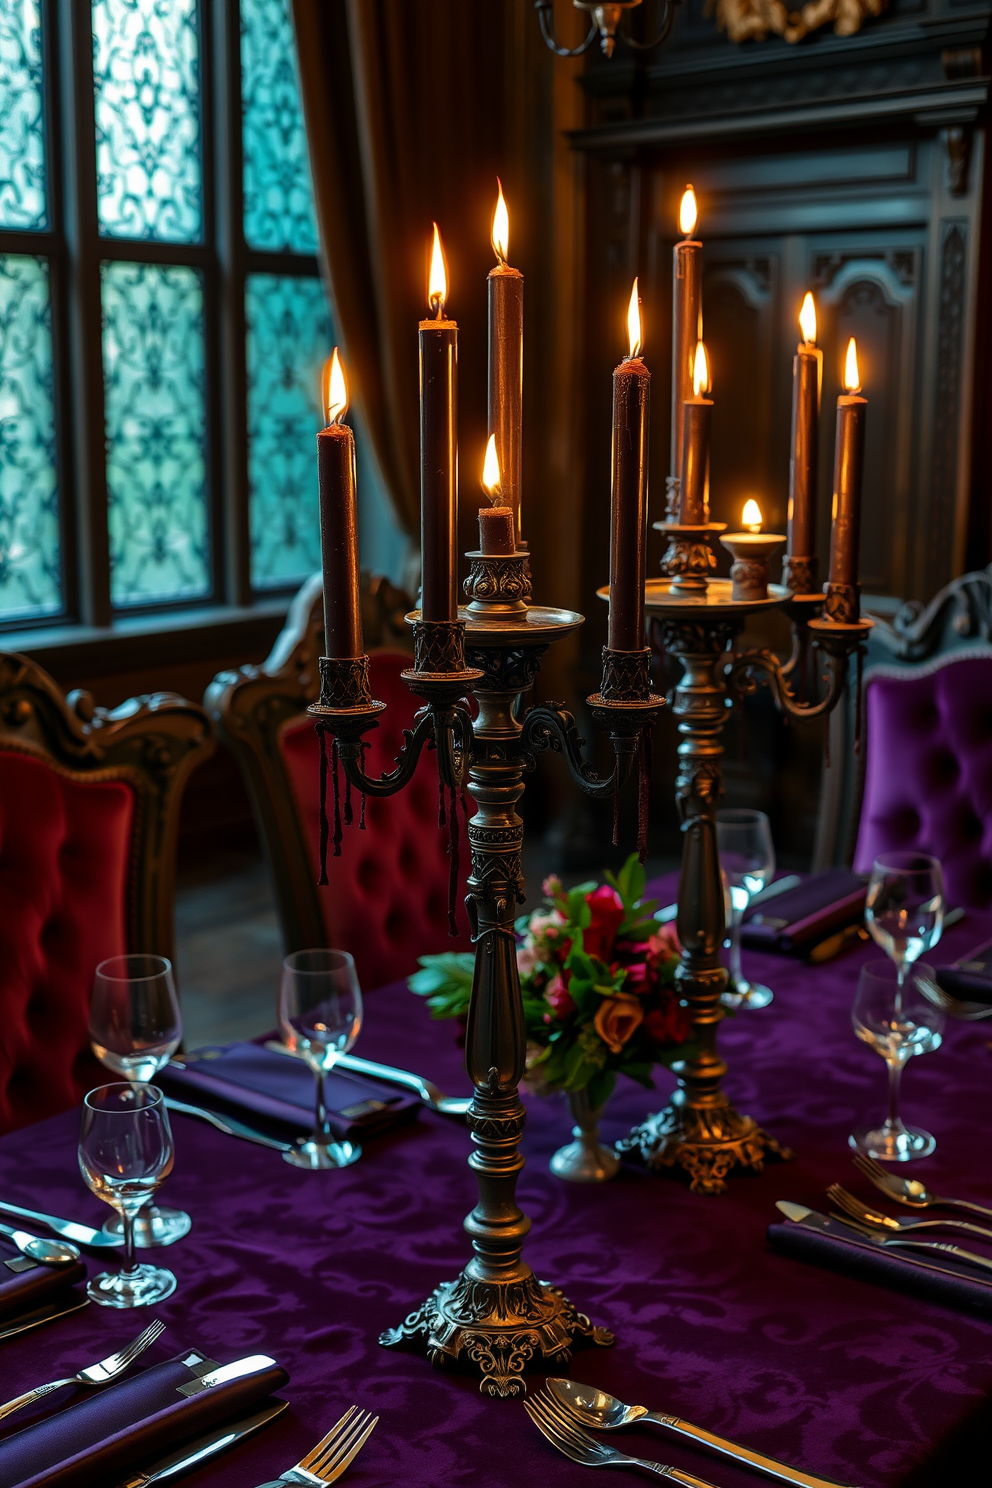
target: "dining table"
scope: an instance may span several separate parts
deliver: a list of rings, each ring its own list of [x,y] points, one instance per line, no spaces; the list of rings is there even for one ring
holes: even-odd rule
[[[729,1096],[795,1155],[729,1178],[723,1194],[693,1193],[678,1169],[655,1174],[627,1161],[612,1181],[582,1186],[552,1177],[548,1159],[570,1136],[565,1098],[528,1095],[518,1200],[533,1222],[524,1255],[540,1277],[562,1287],[581,1311],[616,1335],[614,1346],[579,1348],[567,1369],[571,1376],[849,1485],[916,1488],[958,1481],[977,1450],[987,1463],[992,1415],[992,1317],[784,1254],[769,1245],[766,1232],[783,1198],[826,1212],[832,1181],[874,1196],[852,1166],[849,1132],[884,1112],[886,1081],[882,1060],[855,1037],[850,1017],[860,966],[880,951],[860,943],[824,966],[745,948],[744,972],[774,989],[772,1005],[727,1017],[720,1035]],[[377,1414],[380,1423],[344,1479],[355,1488],[577,1488],[589,1474],[543,1440],[518,1399],[491,1399],[471,1373],[434,1368],[423,1355],[377,1341],[463,1266],[471,1252],[461,1224],[477,1198],[466,1124],[423,1108],[416,1120],[368,1143],[359,1162],[337,1171],[302,1171],[268,1150],[174,1114],[175,1165],[160,1197],[192,1215],[191,1234],[157,1256],[179,1279],[175,1293],[161,1305],[131,1314],[94,1305],[0,1344],[0,1401],[101,1358],[157,1316],[167,1327],[142,1364],[194,1347],[219,1362],[266,1352],[288,1371],[287,1410],[268,1428],[187,1475],[188,1488],[254,1488],[298,1461],[352,1402]],[[948,1022],[940,1050],[911,1061],[904,1076],[903,1111],[937,1136],[935,1155],[902,1168],[942,1193],[992,1203],[992,1025]],[[82,1183],[77,1163],[78,1108],[8,1134],[0,1140],[0,1198],[98,1225],[108,1214]],[[354,1053],[426,1075],[451,1096],[470,1093],[454,1023],[433,1021],[424,1002],[401,982],[367,992],[364,1028]],[[720,1488],[743,1488],[767,1480],[655,1428],[636,1428],[607,1438],[623,1449],[686,1469]],[[651,1091],[622,1078],[602,1117],[601,1136],[611,1143],[667,1100],[675,1079],[661,1068]],[[968,913],[927,959],[949,963],[992,934],[992,914]],[[662,904],[675,895],[671,875],[648,888]],[[25,1417],[31,1421],[73,1398],[66,1395]],[[532,1393],[543,1383],[540,1369],[527,1377]],[[107,1260],[86,1256],[91,1275]]]

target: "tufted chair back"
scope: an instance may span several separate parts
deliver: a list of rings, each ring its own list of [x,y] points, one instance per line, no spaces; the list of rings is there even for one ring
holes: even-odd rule
[[[220,674],[206,691],[205,704],[241,764],[271,867],[287,951],[329,944],[352,952],[362,986],[372,988],[412,972],[420,954],[469,948],[462,889],[459,894],[459,939],[447,934],[447,832],[439,830],[435,755],[425,750],[411,784],[390,800],[367,799],[365,832],[346,826],[340,858],[328,857],[329,886],[318,889],[318,741],[306,707],[319,693],[318,659],[323,643],[321,575],[315,575],[301,588],[271,655],[263,665]],[[409,632],[401,617],[412,607],[408,597],[385,580],[362,575],[363,618],[373,694],[388,706],[369,738],[366,766],[373,774],[391,768],[419,704],[399,676],[411,662]],[[462,861],[467,867],[468,851],[462,822]]]
[[[127,951],[151,951],[171,956],[175,845],[179,803],[188,772],[213,749],[208,720],[200,707],[168,694],[131,700],[114,711],[96,708],[87,693],[64,698],[52,679],[26,657],[0,653],[0,1126],[2,1132],[65,1109],[106,1076],[89,1051],[87,1017],[94,969],[101,959]]]
[[[866,753],[864,790],[854,862],[856,871],[869,872],[874,858],[890,849],[918,848],[937,856],[943,864],[948,905],[985,909],[992,905],[992,650],[946,656],[919,667],[877,667],[866,677]]]

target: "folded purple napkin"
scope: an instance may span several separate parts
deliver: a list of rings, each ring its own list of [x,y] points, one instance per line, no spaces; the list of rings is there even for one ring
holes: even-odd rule
[[[935,968],[936,979],[940,987],[951,996],[964,1001],[979,1003],[992,1003],[992,940],[984,942],[954,964]]]
[[[867,882],[847,868],[826,870],[808,877],[799,885],[762,904],[750,907],[744,913],[741,936],[743,942],[763,949],[780,951],[785,954],[803,955],[827,935],[863,919]]]
[[[80,1263],[56,1267],[43,1265],[23,1256],[8,1239],[0,1236],[0,1322],[8,1321],[21,1314],[33,1310],[86,1278],[86,1268]]]
[[[288,1373],[276,1364],[257,1373],[186,1396],[179,1389],[194,1382],[203,1366],[203,1356],[193,1350],[82,1398],[76,1403],[0,1442],[0,1488],[110,1488],[125,1471],[248,1410],[288,1382]]]
[[[183,1057],[186,1069],[170,1065],[155,1078],[167,1094],[187,1102],[236,1115],[273,1134],[292,1138],[313,1130],[316,1079],[306,1063],[251,1043],[236,1043],[225,1049],[196,1051]],[[416,1096],[383,1083],[340,1072],[332,1072],[324,1078],[329,1122],[337,1140],[363,1141],[416,1117],[420,1103]]]
[[[830,1221],[828,1234],[797,1223],[773,1223],[768,1227],[767,1238],[773,1247],[807,1261],[933,1300],[983,1314],[992,1314],[992,1271],[984,1281],[980,1271],[941,1253],[898,1252],[863,1241],[836,1221]],[[962,1245],[970,1249],[966,1237],[961,1236]]]

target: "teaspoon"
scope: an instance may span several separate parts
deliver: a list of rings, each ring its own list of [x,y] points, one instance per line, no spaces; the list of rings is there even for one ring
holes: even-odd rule
[[[45,1239],[0,1223],[0,1233],[10,1239],[19,1251],[25,1256],[42,1264],[55,1266],[72,1263],[79,1260],[80,1252],[75,1246],[67,1242]]]

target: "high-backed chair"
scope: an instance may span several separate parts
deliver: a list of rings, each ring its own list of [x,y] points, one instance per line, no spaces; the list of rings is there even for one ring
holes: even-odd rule
[[[365,832],[355,824],[344,829],[341,857],[327,857],[329,885],[318,889],[319,801],[318,740],[306,708],[319,694],[318,660],[323,648],[322,585],[319,573],[306,582],[295,598],[284,629],[265,663],[219,674],[205,693],[205,704],[223,741],[234,751],[243,772],[270,867],[287,951],[330,944],[353,953],[361,984],[369,989],[413,972],[420,954],[468,948],[467,925],[459,894],[459,939],[448,936],[446,832],[437,830],[438,802],[435,755],[425,750],[411,784],[391,800],[367,799]],[[388,705],[370,739],[365,768],[374,775],[391,768],[419,704],[399,676],[411,663],[411,639],[402,617],[412,606],[409,598],[386,579],[362,575],[362,613],[373,695]]]
[[[181,795],[190,771],[214,748],[209,722],[202,708],[170,693],[134,698],[112,711],[96,707],[90,694],[75,692],[65,696],[42,668],[21,655],[0,652],[0,1118],[0,1130],[9,1130],[69,1107],[107,1076],[88,1050],[87,1016],[94,969],[103,958],[135,950],[172,956],[176,838]]]

